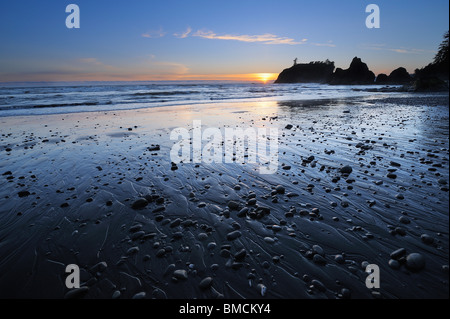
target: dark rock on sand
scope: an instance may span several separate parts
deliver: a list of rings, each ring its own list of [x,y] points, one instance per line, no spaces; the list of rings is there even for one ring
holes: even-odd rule
[[[425,263],[425,259],[422,254],[416,253],[410,253],[406,258],[406,265],[409,270],[414,271],[418,271],[422,270],[425,266],[426,262]]]
[[[399,249],[398,249],[394,251],[390,254],[390,257],[395,260],[397,260],[404,256],[406,254],[406,250],[405,248],[401,248]]]
[[[86,295],[89,290],[89,288],[85,286],[83,287],[77,288],[69,290],[64,296],[64,299],[78,299],[82,298]]]
[[[238,202],[232,200],[228,202],[228,208],[232,210],[238,210],[240,205],[239,204]]]
[[[188,275],[186,270],[183,270],[179,269],[174,271],[173,276],[178,279],[185,280],[189,279],[188,278]]]
[[[28,191],[20,191],[19,193],[18,191],[18,196],[22,198],[22,197],[26,197],[30,195],[30,192]]]
[[[213,279],[211,277],[207,277],[203,279],[199,284],[199,288],[203,290],[210,288],[213,282]]]
[[[227,240],[232,241],[238,238],[242,235],[240,231],[236,230],[234,231],[233,231],[227,234]]]
[[[348,174],[352,173],[352,169],[353,170],[351,166],[347,165],[345,166],[341,168],[340,167],[340,172],[343,174]]]
[[[427,234],[422,234],[421,236],[421,240],[426,244],[430,245],[434,243],[434,238]]]
[[[148,204],[148,201],[144,198],[140,198],[133,202],[132,207],[134,209],[141,209],[145,208]]]
[[[311,281],[312,286],[317,289],[317,290],[321,292],[325,292],[326,290],[326,288],[324,284],[318,280],[315,279]]]

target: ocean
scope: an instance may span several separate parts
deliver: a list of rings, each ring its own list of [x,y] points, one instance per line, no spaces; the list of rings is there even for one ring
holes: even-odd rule
[[[123,110],[178,105],[212,103],[228,101],[233,102],[274,100],[278,101],[289,100],[306,100],[354,97],[374,94],[367,91],[368,88],[375,89],[382,86],[333,86],[313,83],[305,84],[274,84],[231,82],[200,81],[176,82],[65,82],[43,83],[0,83],[0,117],[9,116],[55,114],[100,111]]]

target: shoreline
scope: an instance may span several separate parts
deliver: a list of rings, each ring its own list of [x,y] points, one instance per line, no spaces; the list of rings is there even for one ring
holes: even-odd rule
[[[429,97],[406,94],[402,97],[369,97],[306,101],[230,102],[140,109],[1,118],[1,153],[6,154],[0,161],[0,216],[2,257],[0,263],[0,296],[7,298],[62,298],[66,295],[64,266],[72,262],[80,266],[82,285],[88,287],[83,296],[87,298],[130,298],[144,291],[147,298],[262,298],[260,283],[267,288],[265,298],[285,299],[336,298],[448,298],[448,197],[448,95]],[[205,127],[277,127],[279,131],[279,168],[276,174],[264,176],[257,173],[257,166],[236,164],[178,164],[177,170],[171,170],[169,151],[174,142],[169,139],[171,128],[180,127],[191,128],[194,119],[201,119]],[[407,254],[420,253],[426,260],[425,268],[413,272],[400,257],[396,270],[389,254],[403,247]],[[381,271],[381,287],[376,294],[365,287],[365,262],[378,264]],[[132,209],[133,203],[141,197],[149,198],[143,209]],[[349,176],[342,175],[339,169],[348,165],[353,168]],[[257,219],[254,214],[264,207],[270,213]],[[200,284],[206,277],[213,280],[204,290]],[[153,145],[159,145],[159,150],[151,151]],[[246,206],[248,213],[238,214]],[[285,192],[275,190],[280,184]]]

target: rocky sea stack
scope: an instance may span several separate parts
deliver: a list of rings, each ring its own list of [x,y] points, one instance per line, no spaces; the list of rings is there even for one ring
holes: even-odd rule
[[[335,67],[333,62],[327,60],[324,62],[313,62],[302,64],[295,64],[290,68],[283,70],[279,75],[275,83],[325,83],[329,82],[333,74]]]

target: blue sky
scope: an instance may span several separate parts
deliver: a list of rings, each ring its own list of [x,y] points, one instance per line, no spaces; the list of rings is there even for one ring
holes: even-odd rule
[[[410,72],[431,62],[449,24],[449,4],[447,0],[407,1],[392,0],[388,1],[334,0],[303,1],[299,0],[231,0],[223,1],[209,0],[121,1],[87,0],[57,1],[45,0],[0,1],[0,81],[153,80],[220,79],[249,79],[249,74],[264,73],[277,73],[289,66],[296,57],[302,62],[330,59],[339,67],[347,68],[353,56],[361,57],[375,73],[388,72],[402,65]],[[373,2],[380,7],[381,29],[366,29],[365,22],[367,15],[365,6]],[[76,3],[80,9],[80,29],[69,29],[65,27],[66,5]]]

